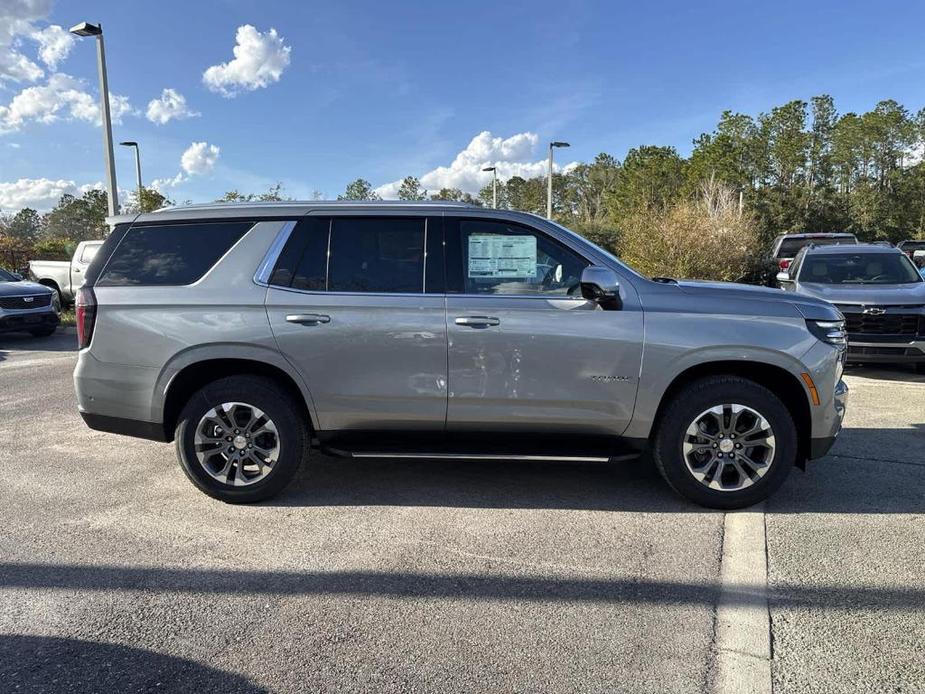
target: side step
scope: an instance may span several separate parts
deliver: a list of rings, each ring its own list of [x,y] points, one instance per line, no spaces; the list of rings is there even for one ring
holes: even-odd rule
[[[409,459],[558,462],[583,462],[600,463],[638,458],[645,443],[610,436],[525,434],[521,432],[506,433],[382,432],[365,432],[339,431],[335,432],[319,432],[316,445],[322,452],[332,456],[359,459],[405,458]]]
[[[533,454],[506,454],[423,452],[349,451],[323,446],[322,451],[330,455],[358,459],[374,459],[393,458],[416,459],[457,460],[500,460],[523,461],[560,462],[587,462],[606,463],[611,461],[615,457],[603,456],[576,456]],[[635,457],[635,455],[628,456],[618,456],[617,459]]]

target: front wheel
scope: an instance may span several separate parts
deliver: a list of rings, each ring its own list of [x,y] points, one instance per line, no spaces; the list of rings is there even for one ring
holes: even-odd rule
[[[183,470],[196,487],[208,495],[229,503],[248,503],[270,498],[282,490],[291,480],[307,453],[310,437],[301,409],[291,396],[271,380],[255,376],[234,376],[221,379],[207,385],[192,396],[181,413],[175,433],[177,456]]]
[[[780,487],[796,462],[798,443],[796,426],[786,406],[773,392],[756,382],[736,376],[714,376],[695,381],[681,390],[668,405],[657,427],[653,444],[653,456],[661,474],[673,489],[694,502],[711,508],[732,509],[747,507],[765,499]]]

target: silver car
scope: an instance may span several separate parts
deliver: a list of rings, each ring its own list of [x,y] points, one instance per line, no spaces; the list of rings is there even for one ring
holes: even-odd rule
[[[840,430],[848,391],[841,378],[845,347],[843,316],[827,302],[764,288],[718,283],[647,279],[572,231],[533,215],[448,203],[327,203],[321,202],[191,206],[120,218],[87,272],[76,302],[80,352],[75,378],[80,413],[91,428],[175,443],[180,464],[191,481],[206,494],[230,502],[257,501],[279,493],[313,449],[348,458],[394,457],[608,461],[650,450],[660,472],[675,490],[699,504],[721,508],[745,507],[765,498],[781,485],[793,466],[824,455]]]
[[[856,362],[903,363],[915,365],[916,369],[925,372],[925,281],[912,261],[898,248],[867,244],[852,246],[809,246],[801,250],[788,270],[777,275],[780,285],[784,290],[828,300],[845,315],[848,340],[848,360]]]

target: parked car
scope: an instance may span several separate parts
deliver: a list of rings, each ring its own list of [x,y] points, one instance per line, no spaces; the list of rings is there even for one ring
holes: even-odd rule
[[[920,274],[922,274],[925,278],[925,250],[916,250],[912,252],[912,258],[913,262],[919,270]]]
[[[607,461],[651,448],[657,468],[673,488],[696,503],[724,509],[752,505],[777,489],[794,466],[825,454],[839,431],[848,391],[841,378],[845,342],[842,317],[828,302],[760,287],[646,278],[577,234],[537,216],[451,203],[316,203],[198,205],[112,219],[115,228],[88,269],[76,308],[80,352],[75,377],[79,411],[93,429],[175,442],[180,464],[192,483],[208,495],[230,502],[256,501],[277,494],[290,480],[311,447],[351,458],[397,457]]]
[[[915,251],[925,251],[925,239],[921,239],[917,240],[905,240],[898,243],[897,247],[905,253],[911,258],[912,258]]]
[[[28,332],[35,336],[48,336],[54,332],[59,322],[58,314],[60,309],[53,291],[39,284],[23,280],[18,274],[0,269],[0,332]]]
[[[809,246],[800,252],[788,271],[778,275],[783,289],[800,294],[824,299],[833,303],[845,315],[848,338],[848,361],[869,362],[912,363],[919,370],[925,370],[925,281],[911,260],[898,248],[889,249],[873,245],[852,246]]]
[[[96,239],[95,241],[86,241],[79,243],[70,261],[57,261],[37,260],[28,262],[30,274],[35,281],[56,291],[62,304],[68,304],[73,303],[77,290],[84,280],[84,276],[89,265],[104,242]]]
[[[796,234],[785,234],[777,236],[772,246],[771,255],[777,265],[777,272],[786,270],[799,251],[805,246],[811,243],[817,246],[825,245],[854,244],[859,242],[853,233],[798,233]]]

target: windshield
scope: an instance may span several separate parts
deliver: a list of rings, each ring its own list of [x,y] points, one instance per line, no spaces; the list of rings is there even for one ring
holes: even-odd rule
[[[812,255],[805,258],[799,276],[799,280],[806,283],[835,284],[902,284],[920,282],[923,281],[915,268],[906,256],[898,253],[865,253],[861,254],[839,253]]]
[[[0,268],[0,282],[9,282],[18,281],[18,278],[12,274]]]
[[[784,239],[777,253],[776,257],[781,258],[792,258],[805,246],[811,243],[817,246],[843,244],[857,244],[855,237],[846,236],[844,237],[834,237],[802,238]]]

